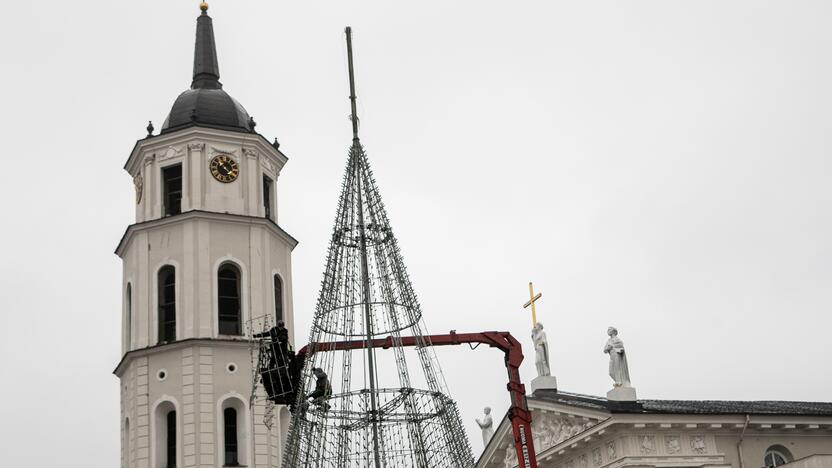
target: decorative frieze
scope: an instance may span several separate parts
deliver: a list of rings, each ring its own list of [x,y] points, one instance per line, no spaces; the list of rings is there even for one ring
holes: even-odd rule
[[[704,435],[695,435],[690,437],[690,446],[693,453],[698,454],[704,454],[706,451],[706,446],[705,439]]]
[[[144,181],[143,177],[140,172],[133,180],[135,189],[135,198],[136,204],[140,203],[142,199]]]
[[[615,441],[609,441],[606,446],[607,450],[608,460],[612,461],[616,459],[617,458],[616,447]]]
[[[535,450],[540,452],[560,443],[585,431],[597,424],[597,422],[592,420],[579,420],[575,418],[561,417],[552,416],[541,412],[533,417],[532,428],[534,436]]]
[[[510,445],[506,448],[503,462],[505,468],[512,468],[518,465],[516,452],[513,446]]]
[[[160,161],[164,161],[170,159],[176,158],[184,155],[184,146],[173,147],[175,146],[169,146],[161,152],[157,153],[157,157]]]
[[[238,150],[230,147],[220,147],[212,145],[209,148],[208,155],[212,157],[219,154],[225,154],[234,156],[238,156]]]
[[[273,175],[276,175],[276,169],[275,165],[271,162],[264,158],[262,158],[261,161],[261,165],[265,170]]]
[[[656,454],[655,436],[651,435],[643,435],[640,439],[640,454],[651,455]]]
[[[671,435],[669,436],[665,436],[665,449],[668,454],[677,454],[681,452],[681,445],[680,436],[676,435]]]

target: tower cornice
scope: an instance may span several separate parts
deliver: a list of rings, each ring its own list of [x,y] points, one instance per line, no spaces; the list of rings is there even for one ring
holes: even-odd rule
[[[263,226],[270,230],[289,245],[292,251],[299,242],[269,218],[196,210],[191,210],[178,215],[161,218],[129,225],[115,249],[115,254],[122,257],[126,249],[136,234],[160,227],[178,224],[193,220],[209,220]]]
[[[124,370],[133,359],[164,351],[168,351],[175,350],[192,346],[209,345],[213,347],[219,346],[234,347],[247,350],[250,346],[250,341],[246,338],[188,338],[169,343],[152,345],[144,348],[132,350],[125,353],[112,373],[120,378]]]
[[[141,156],[147,153],[166,150],[169,146],[192,143],[196,140],[208,144],[213,143],[227,145],[231,143],[239,144],[241,148],[246,149],[253,148],[276,159],[281,167],[288,162],[288,157],[259,133],[244,133],[207,127],[202,125],[194,125],[177,131],[160,135],[137,140],[125,163],[124,169],[133,175],[142,162]]]

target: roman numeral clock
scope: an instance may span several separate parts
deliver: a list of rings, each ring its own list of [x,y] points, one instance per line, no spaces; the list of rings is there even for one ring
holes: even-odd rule
[[[213,177],[218,181],[225,183],[230,183],[236,180],[239,174],[239,166],[235,160],[229,155],[217,155],[210,161],[210,170]]]

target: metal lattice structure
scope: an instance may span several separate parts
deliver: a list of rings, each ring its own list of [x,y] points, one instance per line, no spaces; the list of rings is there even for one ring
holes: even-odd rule
[[[433,349],[425,333],[422,314],[362,145],[358,139],[350,32],[347,28],[352,110],[353,136],[319,298],[311,331],[309,347],[314,349],[304,364],[283,460],[283,467],[432,467],[469,467],[473,465],[473,456],[454,401],[450,398]],[[319,383],[312,370],[317,368],[325,371],[332,389],[323,397],[310,400],[306,397]],[[357,339],[367,341],[366,349],[336,350],[330,343]],[[379,336],[391,336],[394,344],[388,349],[373,347],[369,341]],[[414,349],[397,346],[395,340],[411,336],[419,343]]]
[[[262,414],[264,424],[270,431],[273,427],[275,415],[274,403],[268,398],[269,394],[260,374],[262,370],[272,370],[269,361],[269,355],[274,352],[273,345],[270,341],[263,339],[253,339],[248,342],[251,359],[252,379],[253,384],[249,399],[249,403],[254,415]],[[248,319],[245,324],[246,336],[252,337],[257,334],[266,334],[275,325],[271,315],[267,314]]]

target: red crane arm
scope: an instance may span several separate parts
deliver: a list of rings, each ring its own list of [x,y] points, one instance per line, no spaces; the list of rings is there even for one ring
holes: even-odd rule
[[[511,404],[507,414],[512,426],[519,467],[525,468],[538,468],[533,444],[531,428],[532,416],[526,404],[525,389],[519,375],[519,368],[524,358],[521,345],[509,332],[492,331],[476,333],[458,333],[452,330],[449,334],[429,335],[418,337],[388,337],[369,340],[358,340],[310,343],[299,350],[296,357],[303,359],[317,352],[338,351],[371,348],[387,349],[394,346],[407,347],[442,346],[478,343],[500,349],[504,354],[504,359],[509,379],[506,387],[509,392]]]

